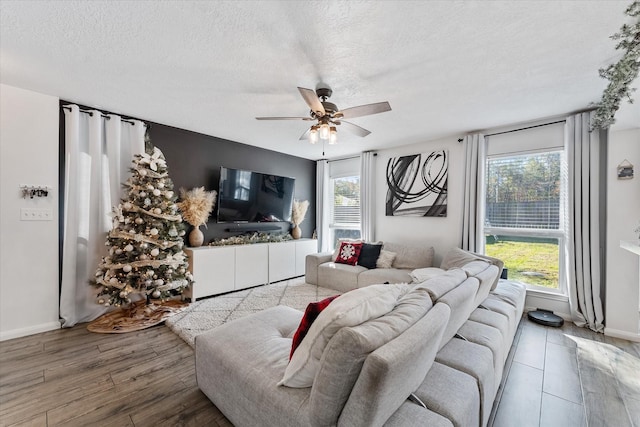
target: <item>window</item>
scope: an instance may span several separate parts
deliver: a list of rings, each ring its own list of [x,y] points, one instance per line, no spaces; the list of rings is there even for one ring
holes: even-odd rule
[[[357,239],[361,237],[360,226],[360,176],[349,176],[330,180],[331,191],[330,198],[332,202],[330,218],[330,228],[332,232],[331,242],[335,248],[338,239],[343,238]]]
[[[344,238],[357,239],[361,237],[360,200],[360,166],[358,157],[352,159],[338,160],[330,162],[329,181],[329,201],[331,202],[329,215],[330,243],[334,249],[339,238]]]
[[[536,140],[534,144],[522,144],[526,139],[503,135],[493,147],[491,136],[489,142],[485,176],[485,213],[484,226],[486,254],[503,260],[510,280],[522,282],[533,288],[558,292],[564,292],[562,253],[564,253],[565,231],[563,210],[566,193],[566,181],[563,134],[546,129],[545,141]],[[512,138],[509,152],[504,153],[506,145],[501,143],[504,138]],[[522,151],[514,151],[515,146]]]

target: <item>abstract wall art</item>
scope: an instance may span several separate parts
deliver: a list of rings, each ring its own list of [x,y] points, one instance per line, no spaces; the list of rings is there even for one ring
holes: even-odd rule
[[[386,171],[386,179],[388,187],[386,198],[386,216],[410,216],[447,217],[447,191],[448,169],[448,150],[441,150],[432,152],[392,158],[388,161]]]

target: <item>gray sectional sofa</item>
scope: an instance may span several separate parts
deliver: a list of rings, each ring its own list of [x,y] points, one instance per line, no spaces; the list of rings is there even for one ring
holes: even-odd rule
[[[292,339],[304,313],[284,306],[279,306],[236,320],[196,337],[196,374],[199,387],[234,425],[241,426],[486,426],[503,372],[503,368],[523,310],[525,294],[524,286],[498,279],[501,268],[460,250],[451,256],[446,256],[442,264],[452,263],[445,273],[422,282],[403,286],[407,289],[389,312],[356,325],[341,328],[329,340],[321,355],[319,368],[310,387],[296,388],[279,385],[287,368]]]

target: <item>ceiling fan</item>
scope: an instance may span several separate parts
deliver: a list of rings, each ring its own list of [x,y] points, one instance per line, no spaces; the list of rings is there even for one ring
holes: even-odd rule
[[[364,137],[370,134],[371,132],[359,126],[343,120],[390,111],[392,109],[387,101],[363,105],[348,108],[341,110],[334,104],[326,100],[331,97],[333,92],[329,87],[323,86],[318,86],[316,90],[298,87],[300,93],[310,109],[309,117],[256,117],[257,120],[293,120],[318,121],[300,136],[300,140],[309,139],[311,143],[315,143],[319,140],[328,141],[330,145],[337,143],[337,130],[336,126],[342,126],[347,130],[360,137]]]

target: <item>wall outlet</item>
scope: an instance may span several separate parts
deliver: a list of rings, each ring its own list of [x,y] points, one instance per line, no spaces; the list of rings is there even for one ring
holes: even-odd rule
[[[53,221],[53,216],[52,209],[42,208],[21,208],[20,212],[21,216],[21,221]]]

